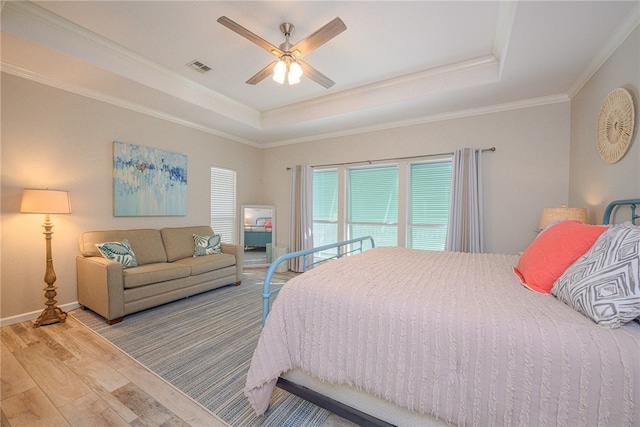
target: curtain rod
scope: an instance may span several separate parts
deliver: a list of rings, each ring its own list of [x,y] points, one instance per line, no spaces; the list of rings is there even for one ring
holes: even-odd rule
[[[448,155],[453,155],[453,152],[448,152],[446,153],[430,154],[402,157],[390,158],[373,160],[369,160],[348,162],[328,164],[316,165],[312,165],[311,168],[319,167],[340,166],[356,164],[366,163],[370,164],[374,162],[379,162],[397,160],[405,160],[419,158],[434,157]],[[488,151],[494,152],[497,149],[494,147],[482,149],[483,152]],[[287,167],[287,171],[291,169],[290,167]]]

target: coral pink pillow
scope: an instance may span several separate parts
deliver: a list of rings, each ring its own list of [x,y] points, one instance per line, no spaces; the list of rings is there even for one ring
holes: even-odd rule
[[[598,238],[608,227],[583,224],[577,221],[571,220],[557,223],[544,230],[523,253],[514,271],[518,276],[523,284],[532,290],[540,293],[549,294],[554,283],[570,265],[587,252]]]

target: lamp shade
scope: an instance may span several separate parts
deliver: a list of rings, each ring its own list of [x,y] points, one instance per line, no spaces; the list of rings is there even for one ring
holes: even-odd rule
[[[20,213],[64,214],[71,213],[70,201],[67,191],[40,189],[25,189],[23,192]]]
[[[299,83],[303,72],[301,66],[295,61],[290,64],[289,68],[288,77],[288,81],[289,85],[291,85]]]
[[[282,59],[280,59],[276,64],[274,68],[274,71],[273,80],[281,84],[283,84],[285,80],[285,76],[287,71],[287,63]]]
[[[566,204],[559,208],[543,208],[538,226],[540,230],[544,229],[551,223],[563,220],[576,220],[582,223],[587,223],[588,219],[586,208],[576,208],[566,207]]]

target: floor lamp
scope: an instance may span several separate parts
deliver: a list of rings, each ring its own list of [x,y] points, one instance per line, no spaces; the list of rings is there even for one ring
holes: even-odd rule
[[[44,280],[47,285],[44,289],[46,301],[45,303],[46,307],[33,324],[34,328],[43,325],[65,322],[67,314],[57,307],[55,298],[57,294],[54,284],[56,280],[56,276],[53,265],[51,246],[52,232],[53,225],[50,220],[50,214],[66,214],[71,213],[69,197],[67,191],[62,191],[43,189],[26,189],[23,191],[20,213],[34,213],[45,214],[45,221],[43,225],[46,245],[46,267]]]

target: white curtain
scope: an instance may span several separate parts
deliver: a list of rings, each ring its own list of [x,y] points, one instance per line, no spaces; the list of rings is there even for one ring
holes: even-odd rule
[[[451,251],[480,253],[484,252],[483,213],[482,170],[482,149],[464,148],[466,149],[455,150],[452,161],[451,201],[445,250]]]
[[[313,247],[312,231],[312,168],[307,165],[296,165],[290,169],[291,173],[290,198],[290,216],[289,251],[292,252],[309,249]],[[302,272],[304,267],[303,264],[303,257],[290,259],[290,269],[295,272]]]

